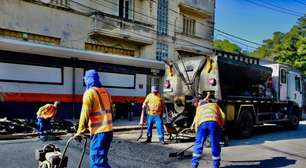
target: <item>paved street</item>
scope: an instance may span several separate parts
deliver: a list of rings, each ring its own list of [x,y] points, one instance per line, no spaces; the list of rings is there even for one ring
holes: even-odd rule
[[[243,140],[231,140],[230,146],[222,148],[222,161],[221,166],[228,168],[242,168],[246,167],[250,168],[263,167],[275,168],[282,167],[304,168],[306,164],[306,123],[304,120],[297,131],[288,131],[278,127],[272,126],[266,126],[255,129],[255,134],[252,138]],[[175,152],[185,148],[192,144],[192,142],[179,143],[169,142],[169,144],[163,146],[158,144],[156,140],[151,144],[140,143],[135,140],[139,136],[139,131],[131,131],[127,132],[120,132],[115,134],[109,156],[110,163],[113,168],[124,168],[128,167],[135,168],[139,167],[150,168],[164,167],[175,168],[186,168],[190,166],[191,150],[185,153],[186,157],[181,160],[174,158],[169,158],[168,155],[171,152]],[[43,142],[37,139],[22,140],[0,141],[0,168],[16,168],[35,167],[36,163],[34,159],[34,149],[51,142]],[[69,168],[72,168],[77,166],[81,151],[81,145],[74,141],[68,151],[69,161]],[[205,149],[205,155],[201,162],[201,167],[207,167],[210,163],[210,154],[209,149]],[[62,149],[67,139],[52,142]],[[87,152],[82,167],[88,167],[88,150]]]

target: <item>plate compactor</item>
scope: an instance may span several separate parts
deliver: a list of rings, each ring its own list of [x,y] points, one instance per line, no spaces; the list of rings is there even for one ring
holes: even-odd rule
[[[64,149],[64,151],[65,152],[61,153],[60,149],[53,144],[49,144],[45,145],[40,149],[36,149],[35,152],[35,158],[38,162],[38,168],[67,168],[68,162],[68,157],[65,155],[68,147],[70,143],[73,139],[77,139],[75,136],[70,138],[69,138]],[[82,138],[85,140],[83,148],[83,150],[78,166],[78,168],[81,168],[81,164],[86,150],[87,138]]]

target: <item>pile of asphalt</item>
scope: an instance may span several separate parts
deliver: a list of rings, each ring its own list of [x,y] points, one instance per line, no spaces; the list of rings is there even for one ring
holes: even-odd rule
[[[23,133],[24,134],[31,133],[35,133],[36,131],[37,126],[37,122],[36,120],[20,119],[14,119],[0,118],[0,135],[7,135]],[[75,127],[74,123],[69,121],[63,120],[55,120],[50,122],[51,127],[53,132],[58,132],[62,131],[66,132],[71,133],[75,132]]]

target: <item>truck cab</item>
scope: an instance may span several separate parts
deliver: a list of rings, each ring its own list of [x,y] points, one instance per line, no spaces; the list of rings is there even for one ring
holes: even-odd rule
[[[260,63],[261,65],[272,68],[272,83],[273,83],[272,87],[276,94],[276,99],[281,102],[285,102],[290,101],[294,102],[299,106],[297,107],[302,108],[303,104],[303,78],[302,73],[286,65],[275,63],[274,63],[270,61],[261,60]]]

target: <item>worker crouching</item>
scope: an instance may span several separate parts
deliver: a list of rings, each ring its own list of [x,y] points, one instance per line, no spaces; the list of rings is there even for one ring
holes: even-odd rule
[[[57,108],[60,103],[59,101],[55,101],[54,104],[47,104],[39,108],[39,109],[36,114],[37,116],[37,124],[38,136],[39,138],[44,135],[44,131],[49,131],[51,128],[50,124],[50,120],[52,120],[55,116],[57,112]]]
[[[103,88],[100,82],[98,73],[94,70],[88,70],[85,74],[84,80],[86,85],[86,90],[83,96],[83,101],[78,130],[76,136],[84,134],[88,127],[91,136],[90,151],[90,168],[110,168],[107,157],[111,142],[113,137],[112,126],[112,109],[111,111],[112,103],[111,96],[105,88]]]
[[[153,124],[155,123],[157,130],[158,137],[161,144],[165,144],[164,141],[164,132],[163,121],[162,117],[164,106],[164,102],[159,92],[159,90],[158,86],[152,86],[152,93],[148,94],[144,102],[142,110],[145,111],[146,108],[147,110],[147,143],[150,143],[152,138],[152,134]]]
[[[211,147],[212,158],[213,164],[213,168],[219,168],[220,164],[220,155],[221,151],[220,142],[220,136],[221,128],[222,128],[224,124],[224,120],[225,116],[221,109],[216,103],[212,103],[210,99],[200,100],[196,98],[192,100],[194,107],[197,107],[196,112],[196,113],[193,124],[192,123],[192,128],[196,130],[196,137],[194,146],[193,151],[192,164],[192,168],[197,168],[199,164],[199,161],[201,158],[203,147],[205,141],[208,136],[210,137]]]

